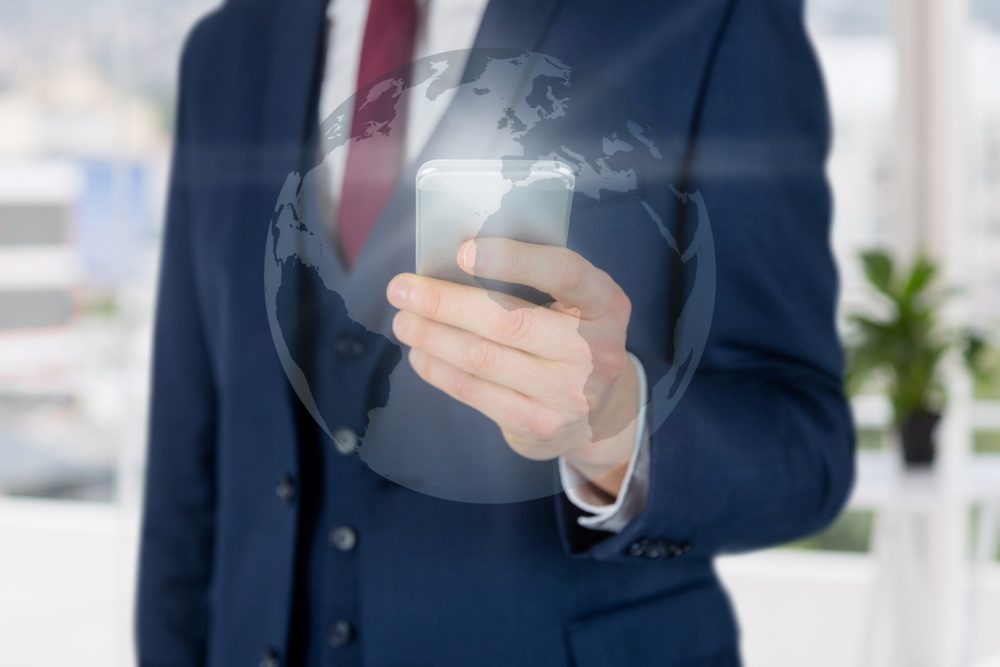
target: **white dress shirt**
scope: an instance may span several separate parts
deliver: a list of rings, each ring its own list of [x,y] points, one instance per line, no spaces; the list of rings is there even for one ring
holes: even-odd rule
[[[648,491],[649,465],[649,448],[645,417],[646,405],[646,376],[641,363],[630,353],[629,358],[635,366],[639,384],[639,406],[635,442],[624,481],[614,504],[594,505],[583,498],[577,489],[588,482],[563,459],[559,460],[560,478],[568,499],[589,515],[580,517],[578,521],[584,527],[617,533],[643,509]],[[320,96],[319,119],[324,119],[354,95],[369,2],[359,0],[330,0],[327,13],[328,27],[324,76]],[[474,43],[488,0],[417,0],[419,16],[414,60],[441,52],[470,49]],[[414,160],[428,141],[451,99],[445,98],[433,105],[408,105],[406,121],[406,156]],[[324,163],[330,190],[330,202],[336,205],[342,185],[346,151],[339,151]],[[341,127],[351,127],[349,108],[341,121]]]

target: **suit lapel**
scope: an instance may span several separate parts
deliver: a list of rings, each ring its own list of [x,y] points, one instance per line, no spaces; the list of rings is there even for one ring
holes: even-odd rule
[[[265,45],[270,54],[261,112],[260,169],[261,214],[270,216],[283,186],[292,172],[302,173],[311,164],[305,151],[311,129],[315,124],[318,85],[321,79],[326,28],[325,11],[327,0],[282,0],[276,5],[270,42]],[[295,430],[293,442],[311,441],[316,424],[301,419],[303,405],[321,426],[322,418],[314,402],[314,394],[310,388],[303,387],[304,377],[297,377],[293,387],[292,376],[314,367],[317,347],[315,322],[317,298],[314,281],[306,280],[300,265],[298,270],[282,271],[279,277],[281,293],[296,295],[292,301],[294,314],[284,316],[283,337],[298,369],[285,368],[291,421]],[[307,390],[298,396],[295,387]]]
[[[271,56],[262,114],[261,163],[265,185],[273,187],[275,196],[289,173],[309,164],[309,160],[303,161],[303,148],[316,117],[317,96],[322,74],[323,51],[326,28],[325,11],[328,0],[284,0],[279,8],[271,49]]]

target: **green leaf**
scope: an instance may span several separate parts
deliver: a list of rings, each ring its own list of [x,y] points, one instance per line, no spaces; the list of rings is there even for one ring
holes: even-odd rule
[[[938,274],[936,263],[922,253],[907,267],[896,267],[890,255],[883,250],[871,250],[861,254],[860,258],[867,278],[873,289],[887,299],[893,307],[877,318],[859,313],[848,314],[845,319],[849,326],[846,383],[848,391],[857,391],[871,379],[879,380],[878,387],[885,391],[893,408],[894,421],[897,426],[917,409],[941,409],[946,398],[940,380],[940,363],[950,347],[957,345],[956,334],[942,329],[939,324],[940,310],[945,300],[944,292],[931,289]],[[972,357],[977,356],[970,341],[965,347]]]
[[[882,250],[870,250],[861,253],[861,262],[868,281],[879,291],[887,295],[892,295],[893,260],[888,253]]]
[[[929,286],[936,276],[938,269],[936,265],[926,256],[921,254],[915,261],[911,269],[904,288],[903,294],[905,299],[911,299],[917,296]]]

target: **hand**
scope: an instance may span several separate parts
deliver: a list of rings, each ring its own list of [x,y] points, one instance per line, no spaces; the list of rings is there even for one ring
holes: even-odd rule
[[[470,275],[531,286],[552,296],[556,301],[547,308],[501,293],[408,273],[395,276],[387,288],[388,302],[400,309],[392,321],[396,338],[410,347],[408,360],[420,378],[494,420],[511,449],[532,460],[546,460],[560,456],[607,494],[616,497],[633,447],[638,409],[637,378],[626,353],[626,333],[632,306],[622,288],[607,274],[571,250],[498,238],[482,238],[465,242],[458,251],[457,264]]]

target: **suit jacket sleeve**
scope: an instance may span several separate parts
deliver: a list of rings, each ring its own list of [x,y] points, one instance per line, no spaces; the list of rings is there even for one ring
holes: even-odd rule
[[[181,67],[181,86],[154,333],[153,376],[144,508],[141,535],[136,628],[139,664],[183,667],[203,664],[209,621],[208,605],[214,529],[215,477],[215,394],[211,362],[199,307],[192,232],[192,192],[195,180],[190,117],[192,44],[197,42],[197,29],[186,44]]]
[[[710,335],[700,364],[685,395],[663,425],[652,434],[649,490],[644,510],[614,537],[576,526],[577,510],[563,498],[560,525],[567,550],[573,555],[608,560],[710,556],[718,552],[755,549],[795,539],[824,527],[842,508],[853,478],[853,429],[842,387],[842,361],[835,329],[837,278],[829,243],[831,204],[824,169],[829,140],[829,122],[821,76],[803,25],[801,0],[733,0],[718,34],[692,131],[688,190],[701,192],[711,219],[717,263],[716,301]],[[640,358],[653,381],[662,374],[666,359]]]

